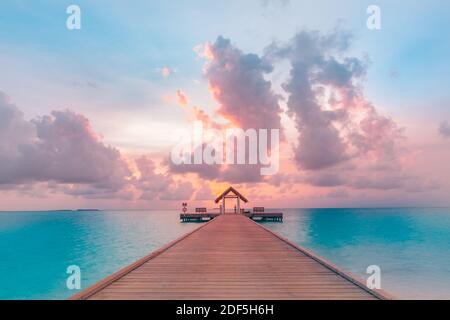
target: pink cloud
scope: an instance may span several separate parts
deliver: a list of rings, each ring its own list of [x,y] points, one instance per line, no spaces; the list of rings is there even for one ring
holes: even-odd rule
[[[188,105],[189,101],[188,97],[180,90],[177,90],[176,93],[176,97],[177,103],[181,106],[186,107]]]
[[[280,97],[273,92],[270,80],[265,80],[264,76],[272,71],[273,66],[267,61],[252,53],[246,54],[231,44],[230,40],[218,37],[216,42],[197,49],[207,61],[205,62],[204,73],[209,85],[210,91],[214,99],[220,104],[217,112],[223,119],[228,120],[228,124],[220,124],[212,120],[210,116],[200,108],[195,107],[191,110],[195,119],[201,121],[206,128],[212,128],[223,130],[229,126],[245,129],[251,128],[260,129],[282,129],[281,122],[281,109],[278,102]],[[174,165],[169,161],[165,161],[170,171],[177,174],[196,173],[200,178],[234,183],[249,182],[258,182],[265,179],[260,173],[261,165],[208,165],[204,164],[190,165]],[[180,92],[181,99],[185,95]]]
[[[448,121],[445,121],[441,123],[439,127],[439,132],[441,136],[445,138],[449,138],[450,136],[450,126]]]
[[[167,66],[164,66],[161,70],[161,75],[165,78],[169,77],[172,73],[173,72],[171,68]]]
[[[126,163],[117,149],[104,145],[94,133],[87,118],[68,110],[64,111],[55,111],[50,115],[44,116],[27,122],[18,108],[8,102],[3,94],[0,98],[0,113],[10,116],[2,116],[3,120],[1,124],[2,150],[0,160],[0,183],[10,183],[14,184],[38,181],[54,181],[60,183],[90,184],[100,189],[119,190],[130,172]]]
[[[280,186],[292,182],[323,188],[331,188],[345,186],[354,189],[374,189],[378,190],[407,189],[412,185],[424,185],[416,176],[402,172],[402,160],[406,155],[403,145],[403,130],[392,119],[379,113],[374,105],[365,99],[362,86],[367,66],[366,62],[347,53],[352,41],[350,34],[337,30],[327,35],[308,31],[300,32],[284,45],[272,45],[266,48],[264,58],[244,53],[232,45],[230,41],[219,37],[216,42],[207,46],[208,58],[205,67],[205,75],[209,82],[211,93],[219,104],[218,113],[233,124],[242,127],[281,127],[278,96],[272,92],[271,83],[262,76],[272,71],[272,64],[280,60],[288,60],[291,65],[290,78],[284,83],[283,88],[289,96],[287,103],[289,116],[293,119],[299,134],[293,157],[300,171],[286,172],[265,181]],[[264,181],[258,175],[258,171],[248,166],[233,166],[214,168],[204,165],[192,167],[171,169],[179,173],[196,172],[201,178],[239,183]],[[209,122],[209,118],[203,117],[203,121]]]
[[[307,171],[320,171],[331,168],[341,172],[343,166],[350,165],[355,170],[366,170],[369,166],[380,167],[389,163],[391,168],[399,165],[398,155],[401,150],[399,146],[403,139],[402,131],[392,119],[379,114],[375,107],[365,99],[362,89],[362,81],[366,71],[366,63],[358,58],[349,56],[347,52],[352,40],[351,34],[337,30],[332,33],[324,35],[317,32],[305,31],[298,33],[287,44],[269,46],[266,51],[267,58],[275,60],[286,59],[291,63],[290,77],[283,86],[289,96],[287,104],[291,116],[295,122],[299,135],[294,151],[294,157],[300,169]],[[323,180],[323,175],[308,179],[314,185],[321,184],[338,183],[341,179]],[[375,187],[377,183],[367,183]]]
[[[222,37],[218,37],[216,42],[207,46],[210,59],[206,62],[205,69],[205,75],[208,80],[211,93],[219,105],[218,113],[234,125],[243,129],[250,128],[281,129],[280,118],[281,110],[278,103],[280,97],[273,92],[270,81],[265,80],[264,75],[269,73],[273,70],[273,66],[267,61],[255,54],[250,53],[246,54],[231,44],[230,40],[226,39]]]
[[[199,201],[205,200],[209,200],[214,199],[215,196],[212,191],[209,185],[210,184],[203,184],[198,190],[195,194],[194,199],[195,200],[201,200]]]
[[[50,114],[29,121],[25,120],[21,111],[9,101],[5,94],[0,91],[0,189],[7,190],[21,190],[30,189],[35,184],[47,182],[47,188],[53,192],[91,199],[112,199],[132,200],[138,197],[145,200],[162,199],[170,200],[183,199],[191,196],[194,190],[189,182],[175,181],[168,175],[156,173],[156,167],[151,159],[144,157],[133,160],[125,158],[117,148],[105,145],[94,131],[88,119],[84,116],[69,110],[61,111],[54,111]],[[133,169],[133,162],[137,170]]]
[[[77,197],[151,201],[156,200],[202,200],[211,196],[211,188],[205,182],[253,183],[256,189],[277,188],[294,194],[306,189],[312,194],[321,187],[330,197],[342,197],[353,190],[390,191],[396,189],[411,192],[422,192],[439,188],[439,184],[418,177],[404,168],[404,159],[414,160],[403,147],[404,139],[402,130],[396,121],[382,114],[364,95],[363,84],[367,68],[366,62],[349,54],[352,36],[339,30],[329,34],[304,31],[297,34],[288,42],[267,47],[263,56],[244,52],[227,39],[220,37],[214,42],[202,47],[201,55],[205,58],[204,73],[212,95],[218,106],[217,113],[212,115],[197,107],[187,108],[194,119],[202,121],[206,128],[224,129],[230,126],[245,128],[282,128],[281,115],[294,123],[296,132],[292,157],[288,159],[290,167],[277,175],[267,178],[261,177],[259,165],[174,165],[165,158],[162,163],[149,156],[129,159],[116,148],[105,144],[93,129],[89,120],[84,116],[69,110],[59,111],[28,121],[19,109],[0,92],[0,188],[5,190],[14,189],[31,193],[33,185],[47,183],[48,190]],[[290,72],[282,87],[288,97],[286,115],[280,107],[280,97],[273,89],[270,75],[279,61],[289,62]],[[190,98],[182,91],[177,89],[176,95],[170,94],[170,101],[188,107]],[[449,125],[444,121],[438,131],[444,137],[449,136]],[[173,72],[168,66],[160,70],[163,77],[169,76]],[[200,178],[201,191],[195,192],[194,186],[199,184],[195,177]]]
[[[145,156],[143,156],[135,160],[139,173],[139,178],[135,179],[133,183],[136,188],[142,191],[140,198],[146,200],[186,200],[190,199],[194,191],[192,184],[188,181],[176,182],[171,175],[162,173],[156,173],[156,166],[153,160]]]

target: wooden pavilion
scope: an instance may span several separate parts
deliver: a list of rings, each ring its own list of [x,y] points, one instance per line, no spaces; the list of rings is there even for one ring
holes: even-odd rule
[[[233,213],[241,213],[240,202],[241,200],[245,203],[248,203],[248,200],[242,194],[232,187],[231,186],[228,188],[220,195],[215,199],[215,203],[221,203],[220,206],[220,212],[221,214],[225,214],[227,213],[226,208],[226,200],[229,199],[236,199],[236,206],[234,210],[233,208]]]

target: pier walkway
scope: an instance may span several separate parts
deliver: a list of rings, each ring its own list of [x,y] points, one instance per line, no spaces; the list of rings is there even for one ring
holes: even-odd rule
[[[236,300],[247,299],[383,299],[388,297],[380,292],[368,289],[364,285],[333,265],[305,249],[289,242],[243,215],[237,214],[223,214],[204,224],[192,232],[178,239],[157,251],[127,267],[89,288],[72,297],[72,299],[161,299],[188,300],[205,299],[232,299]]]

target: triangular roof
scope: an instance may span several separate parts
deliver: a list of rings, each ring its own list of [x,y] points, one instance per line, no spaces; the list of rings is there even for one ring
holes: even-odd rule
[[[229,188],[225,190],[222,194],[215,199],[215,203],[217,203],[225,197],[228,193],[232,192],[243,201],[246,203],[249,201],[241,194],[235,189],[234,188],[230,186]]]

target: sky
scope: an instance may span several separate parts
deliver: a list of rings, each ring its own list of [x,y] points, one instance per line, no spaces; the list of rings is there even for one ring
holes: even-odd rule
[[[255,204],[271,207],[369,207],[392,206],[450,206],[450,94],[448,87],[450,76],[450,4],[446,1],[369,1],[353,0],[337,1],[267,0],[239,1],[133,1],[132,5],[124,1],[2,1],[0,9],[0,210],[34,210],[87,208],[120,209],[179,208],[181,202],[197,205],[213,206],[212,201],[224,188],[233,185]],[[190,131],[198,120],[207,128],[280,129],[280,170],[274,176],[261,176],[259,165],[174,165],[169,158],[174,146],[173,132],[181,129]],[[66,8],[73,4],[80,7],[81,30],[68,30]],[[380,7],[381,30],[370,30],[366,24],[370,4]]]

